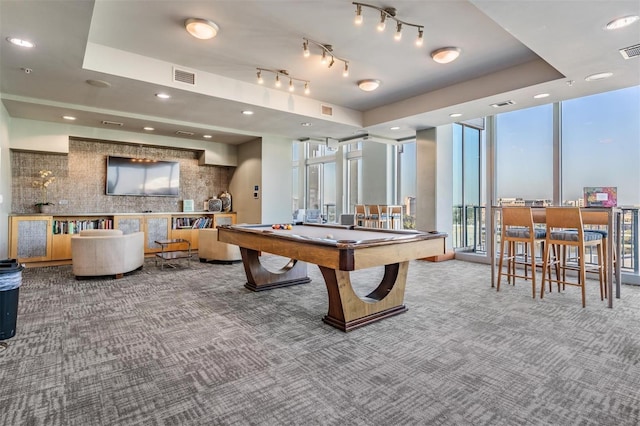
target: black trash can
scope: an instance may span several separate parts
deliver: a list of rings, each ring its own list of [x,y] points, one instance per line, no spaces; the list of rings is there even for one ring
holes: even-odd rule
[[[15,336],[17,323],[17,318],[19,291],[22,279],[22,270],[25,268],[14,259],[9,259],[5,260],[0,260],[0,340],[5,340]]]

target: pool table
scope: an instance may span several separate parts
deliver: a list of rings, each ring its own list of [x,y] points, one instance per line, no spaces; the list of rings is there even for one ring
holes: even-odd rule
[[[329,300],[328,314],[323,318],[324,322],[345,332],[406,311],[404,296],[409,260],[445,254],[445,233],[379,229],[360,227],[304,224],[295,226],[291,229],[273,229],[271,225],[226,225],[218,228],[218,240],[239,246],[247,279],[246,287],[254,292],[310,282],[306,262],[318,265],[325,281]],[[384,266],[384,275],[376,289],[362,299],[353,290],[349,271]],[[261,251],[292,259],[280,270],[272,272],[262,265],[260,259]]]

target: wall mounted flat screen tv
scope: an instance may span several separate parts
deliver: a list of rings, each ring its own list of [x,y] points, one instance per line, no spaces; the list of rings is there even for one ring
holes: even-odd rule
[[[165,161],[107,156],[107,172],[106,195],[158,196],[178,197],[179,193],[179,177],[180,171],[179,162],[171,161]]]

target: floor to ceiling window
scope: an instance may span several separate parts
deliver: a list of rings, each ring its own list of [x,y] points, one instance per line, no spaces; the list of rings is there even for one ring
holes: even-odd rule
[[[403,206],[403,227],[406,229],[415,229],[416,217],[416,184],[416,141],[403,143],[398,151],[398,187],[399,201]]]
[[[496,115],[496,195],[498,203],[504,205],[541,205],[550,204],[553,199],[553,104],[548,104],[537,107]]]
[[[562,155],[562,199],[564,205],[583,205],[586,201],[584,195],[585,189],[590,187],[611,195],[617,197],[617,204],[622,207],[622,223],[621,266],[626,270],[632,270],[637,275],[640,268],[638,244],[638,235],[640,195],[640,86],[619,90],[562,102],[562,135],[561,139]]]
[[[484,209],[481,203],[481,161],[482,133],[481,129],[462,124],[455,123],[453,127],[453,219],[452,242],[454,248],[476,251],[484,239]]]

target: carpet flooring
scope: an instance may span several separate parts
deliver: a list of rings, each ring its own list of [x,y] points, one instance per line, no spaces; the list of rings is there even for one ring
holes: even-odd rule
[[[582,309],[578,287],[548,294],[542,299],[531,299],[530,283],[521,281],[515,286],[504,285],[499,293],[490,287],[490,266],[456,261],[437,263],[415,261],[410,263],[405,302],[408,312],[344,334],[321,321],[327,309],[327,291],[318,268],[309,264],[310,284],[255,293],[244,288],[245,277],[242,264],[218,265],[193,262],[162,270],[148,259],[143,269],[120,279],[74,280],[70,266],[28,268],[22,272],[17,333],[0,352],[0,425],[639,425],[640,416],[640,288],[626,285],[611,310],[600,300],[596,282],[589,282],[587,307]],[[382,277],[382,267],[356,272],[354,280],[371,284]],[[266,257],[272,267],[281,266],[282,258]],[[364,294],[371,285],[362,285],[357,292]]]

